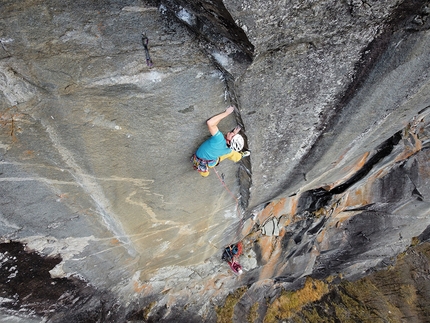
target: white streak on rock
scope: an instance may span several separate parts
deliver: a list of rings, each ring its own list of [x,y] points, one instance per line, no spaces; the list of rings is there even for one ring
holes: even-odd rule
[[[228,68],[231,64],[230,58],[225,54],[220,53],[218,52],[214,52],[212,55],[217,62],[221,65],[226,68]]]
[[[93,82],[89,82],[89,86],[98,86],[128,84],[132,84],[140,86],[148,85],[148,83],[158,83],[162,81],[162,79],[166,77],[166,74],[161,73],[156,71],[151,71],[147,73],[142,73],[134,75],[125,75],[113,76],[101,79]]]
[[[184,8],[182,8],[178,13],[177,11],[176,16],[181,20],[191,26],[195,25],[195,20],[196,20],[195,16]]]
[[[127,6],[123,8],[122,7],[122,11],[131,12],[144,12],[153,11],[157,11],[157,8],[155,7],[147,7],[131,6]]]
[[[37,90],[34,86],[27,82],[21,77],[10,67],[5,64],[0,64],[0,90],[10,105],[14,105],[26,102],[33,98],[36,94]]]
[[[136,255],[137,253],[130,240],[125,233],[113,210],[108,198],[104,194],[102,189],[96,180],[84,172],[74,159],[73,154],[66,148],[62,145],[54,129],[50,125],[46,125],[46,130],[49,135],[54,146],[63,158],[68,167],[67,168],[70,173],[75,179],[77,184],[82,187],[82,188],[93,201],[97,208],[97,210],[106,226],[117,238],[118,240],[122,242],[127,249],[130,255]]]

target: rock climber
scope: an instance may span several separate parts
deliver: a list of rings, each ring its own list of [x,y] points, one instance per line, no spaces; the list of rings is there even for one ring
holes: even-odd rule
[[[204,142],[200,146],[192,157],[193,166],[203,177],[207,177],[209,174],[209,168],[212,168],[225,159],[229,159],[237,163],[242,157],[246,157],[250,155],[249,151],[242,151],[244,144],[244,138],[239,133],[242,127],[238,126],[224,136],[218,128],[218,123],[233,112],[235,108],[234,106],[230,106],[222,113],[218,114],[207,120],[207,124],[211,137]]]

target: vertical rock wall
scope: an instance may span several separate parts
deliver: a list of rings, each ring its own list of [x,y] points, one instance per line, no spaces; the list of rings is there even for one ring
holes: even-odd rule
[[[60,2],[54,1],[2,1],[0,12],[0,122],[1,237],[3,242],[18,241],[25,244],[27,250],[62,259],[49,271],[53,278],[76,276],[101,290],[110,290],[131,300],[140,290],[139,284],[147,280],[160,268],[201,263],[236,238],[224,233],[238,220],[238,204],[231,194],[237,195],[239,188],[236,177],[237,166],[227,162],[217,168],[230,192],[226,190],[214,172],[205,180],[192,169],[189,157],[209,135],[204,120],[226,109],[229,103],[225,76],[201,48],[191,32],[178,21],[170,20],[166,7],[159,4],[137,1]],[[147,33],[149,50],[154,66],[147,66],[141,32]],[[229,117],[220,124],[221,131],[229,131],[237,122]]]
[[[422,91],[423,82],[418,80],[428,80],[428,63],[424,56],[426,51],[420,42],[426,42],[428,23],[421,25],[413,20],[417,17],[427,17],[422,1],[409,2],[397,7],[397,1],[381,1],[369,3],[348,1],[334,3],[323,1],[297,2],[233,2],[225,2],[234,19],[247,31],[256,53],[254,62],[237,83],[242,117],[246,126],[251,149],[259,152],[251,159],[253,166],[253,182],[250,205],[256,206],[285,191],[289,195],[322,173],[322,169],[345,153],[353,140],[356,148],[358,139],[365,140],[361,135],[376,129],[376,125],[392,117],[398,129],[402,124],[396,112],[402,113],[405,109],[412,112],[402,118],[410,119],[416,113],[426,106],[426,99],[420,104],[410,103],[413,107],[405,107],[408,103],[407,96]],[[372,80],[366,93],[356,93],[371,71]],[[395,72],[404,79],[396,90],[391,87]],[[324,159],[324,153],[331,147],[338,153],[329,152],[330,163]],[[388,133],[376,142],[381,142],[392,134]],[[341,118],[348,118],[347,122],[339,124]],[[373,67],[377,60],[381,62],[378,67]],[[391,48],[386,48],[391,38]],[[395,69],[390,74],[386,69]],[[402,51],[399,46],[406,49],[407,53]],[[354,102],[349,101],[358,94]]]
[[[383,268],[428,226],[428,158],[429,56],[429,3],[420,1],[216,1],[91,1],[6,1],[0,4],[0,151],[2,274],[8,288],[19,282],[6,271],[14,266],[9,248],[15,241],[47,258],[52,267],[44,277],[49,285],[73,277],[75,283],[60,295],[53,314],[40,307],[34,313],[25,301],[32,299],[22,288],[15,298],[2,294],[6,315],[19,313],[37,320],[42,315],[54,322],[87,320],[92,322],[153,321],[213,322],[226,313],[235,322],[255,312],[261,322],[267,310],[267,300],[306,285],[306,278],[323,279],[331,274],[356,279],[377,268]],[[238,106],[235,116],[222,121],[220,130],[227,131],[237,123],[241,124],[252,156],[237,165],[224,162],[204,180],[190,168],[189,157],[208,134],[204,121],[232,103]],[[225,244],[242,240],[246,249],[240,260],[246,272],[237,278],[219,258]],[[153,66],[147,66],[141,32],[147,33]],[[225,311],[225,298],[232,292],[240,302]]]

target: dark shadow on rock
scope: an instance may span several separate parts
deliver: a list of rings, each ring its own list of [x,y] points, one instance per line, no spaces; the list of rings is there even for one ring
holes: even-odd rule
[[[384,158],[390,155],[393,149],[401,140],[401,132],[399,131],[376,148],[376,152],[369,159],[354,175],[343,183],[335,187],[329,191],[323,188],[319,188],[305,192],[300,196],[297,209],[298,214],[305,212],[314,212],[321,208],[325,207],[331,200],[334,195],[343,193],[350,187],[364,178],[372,169],[376,165]]]
[[[426,241],[430,241],[430,226],[428,226],[418,237],[419,241],[422,242]]]
[[[80,322],[84,323],[101,322],[112,322],[119,318],[114,315],[120,314],[118,310],[112,311],[116,300],[108,293],[100,293],[86,282],[76,277],[64,278],[52,278],[49,271],[62,261],[60,257],[44,257],[35,252],[29,252],[25,250],[25,246],[19,242],[0,243],[0,254],[2,261],[0,269],[0,297],[4,300],[0,307],[1,311],[19,316],[30,316],[44,318],[51,322]]]
[[[236,47],[237,51],[232,56],[232,58],[239,61],[246,61],[251,62],[254,50],[254,46],[251,44],[242,28],[236,25],[231,15],[225,7],[221,0],[209,1],[198,1],[194,0],[190,1],[176,0],[162,0],[161,3],[179,19],[197,35],[202,37],[216,48],[222,48],[226,41],[230,42],[232,46]]]

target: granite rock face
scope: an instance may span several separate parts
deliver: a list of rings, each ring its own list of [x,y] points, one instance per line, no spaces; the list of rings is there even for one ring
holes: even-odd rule
[[[244,316],[262,322],[271,302],[285,291],[306,287],[307,279],[322,280],[334,275],[353,281],[394,263],[394,259],[415,240],[428,241],[429,203],[430,24],[430,5],[428,1],[189,1],[173,0],[151,1],[4,1],[0,5],[0,208],[2,319],[66,322],[74,321],[99,322],[143,321],[156,322],[214,322],[225,315],[231,320],[242,323]],[[224,161],[205,179],[193,170],[188,158],[209,135],[204,121],[232,104],[238,106],[234,116],[220,122],[223,133],[240,124],[252,155],[237,164]],[[245,274],[236,277],[220,258],[224,245],[241,241],[245,249],[240,259]],[[26,265],[38,267],[35,283],[25,290]],[[142,32],[149,38],[148,49],[154,66],[147,64]],[[237,295],[238,302],[226,312],[228,294]],[[46,286],[59,286],[54,292]]]
[[[229,7],[236,12],[237,18],[249,31],[249,36],[256,49],[256,56],[254,62],[238,82],[238,93],[242,108],[241,112],[247,131],[251,149],[259,152],[257,156],[253,156],[253,183],[250,206],[260,205],[286,190],[290,193],[321,174],[322,162],[328,167],[323,155],[327,153],[332,162],[349,151],[352,140],[357,147],[357,134],[368,133],[377,127],[373,125],[391,117],[397,122],[396,128],[402,127],[396,112],[408,104],[407,96],[421,91],[428,76],[428,62],[425,58],[426,46],[420,43],[427,38],[424,33],[415,33],[407,28],[420,27],[409,20],[399,22],[399,15],[406,13],[409,8],[406,3],[394,9],[398,1],[375,1],[368,3],[355,1],[330,3],[325,1],[285,2],[283,6],[277,6],[269,1],[264,5],[239,1]],[[392,77],[399,81],[398,74],[405,78],[397,88],[392,87]],[[410,118],[427,105],[424,96],[422,105],[405,117]],[[369,82],[365,89],[359,89],[365,78]],[[375,143],[381,142],[386,139],[383,134]],[[407,49],[404,53],[398,46],[402,46]],[[330,148],[335,149],[336,155],[332,152]],[[370,150],[363,147],[361,151]],[[416,2],[417,7],[423,4]]]

